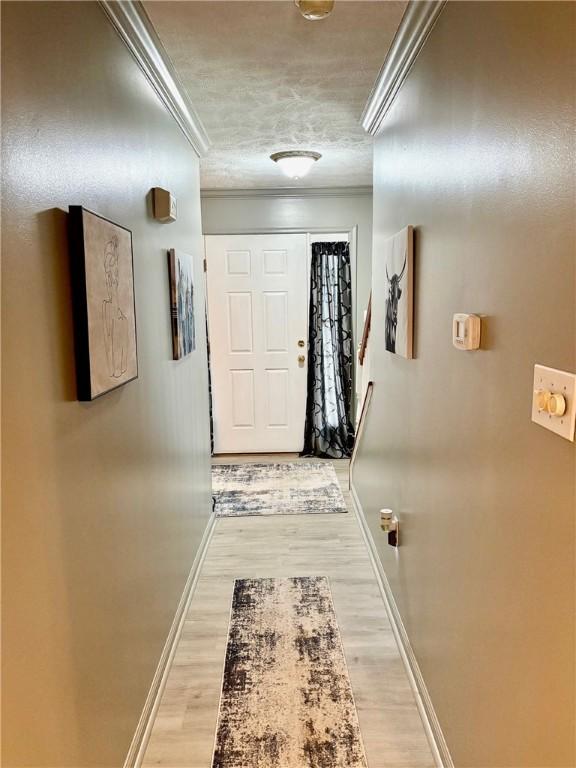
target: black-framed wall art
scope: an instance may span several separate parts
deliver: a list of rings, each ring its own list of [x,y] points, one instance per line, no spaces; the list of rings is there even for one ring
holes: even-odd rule
[[[90,401],[137,378],[138,367],[132,237],[130,230],[80,206],[70,206],[68,220],[75,335],[77,384],[78,400]]]

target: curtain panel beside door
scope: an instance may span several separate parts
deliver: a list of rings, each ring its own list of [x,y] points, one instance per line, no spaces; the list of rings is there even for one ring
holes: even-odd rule
[[[352,324],[352,299],[349,243],[340,242],[317,242],[312,244],[309,327],[308,386],[304,449],[302,454],[333,458],[345,458],[351,456],[354,440],[354,430],[350,416],[352,389],[352,363],[353,359]]]

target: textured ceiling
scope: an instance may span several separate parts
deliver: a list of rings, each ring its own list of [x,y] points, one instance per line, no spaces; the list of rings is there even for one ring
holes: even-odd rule
[[[407,4],[390,0],[336,0],[335,10],[328,19],[312,23],[301,17],[292,0],[223,0],[183,1],[157,0],[144,5],[206,129],[213,146],[201,163],[202,188],[259,188],[289,186],[318,187],[372,185],[372,139],[360,128],[359,119]],[[286,149],[309,149],[321,152],[323,157],[300,182],[287,179],[269,157],[272,152]]]

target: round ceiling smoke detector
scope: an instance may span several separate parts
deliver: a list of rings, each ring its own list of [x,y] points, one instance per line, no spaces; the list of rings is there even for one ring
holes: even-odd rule
[[[299,9],[302,15],[308,20],[319,20],[325,18],[333,11],[334,5],[334,0],[295,0],[295,4]]]
[[[296,151],[283,151],[274,153],[270,155],[270,159],[277,163],[285,175],[296,180],[301,178],[307,174],[314,163],[321,158],[321,154],[313,151]]]

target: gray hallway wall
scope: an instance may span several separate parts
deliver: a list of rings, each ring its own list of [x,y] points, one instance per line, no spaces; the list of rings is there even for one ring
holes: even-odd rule
[[[383,241],[408,224],[415,226],[415,360],[409,361],[383,352],[383,329],[373,328],[371,342],[375,389],[355,472],[355,485],[406,628],[456,764],[459,768],[568,768],[575,765],[575,505],[576,447],[530,422],[533,368],[535,362],[576,372],[576,272],[574,134],[576,7],[571,3],[448,2],[387,116],[375,148],[374,203],[374,260]],[[451,346],[451,320],[456,311],[485,314],[482,351],[461,353]],[[401,548],[388,548],[378,524],[378,509],[391,506],[401,516]],[[385,301],[384,285],[372,301]]]
[[[96,2],[2,2],[2,108],[3,130],[2,247],[2,409],[3,766],[116,767],[123,763],[210,512],[210,464],[198,160]],[[72,321],[65,213],[70,204],[81,204],[133,230],[139,368],[139,379],[91,403],[76,402]],[[194,253],[197,279],[196,304],[197,351],[181,362],[172,362],[166,248],[175,247]],[[146,198],[150,188],[158,185],[171,189],[179,200],[178,222],[164,226],[151,219]]]

